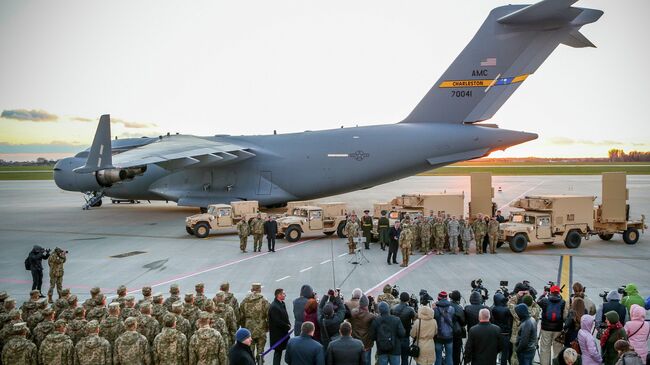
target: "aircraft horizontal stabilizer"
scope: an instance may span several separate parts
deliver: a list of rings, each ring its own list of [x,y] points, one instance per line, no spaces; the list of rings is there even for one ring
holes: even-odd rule
[[[77,173],[89,173],[101,170],[113,168],[112,161],[111,135],[110,122],[110,115],[106,114],[101,116],[89,153],[86,163],[84,166],[72,170]]]

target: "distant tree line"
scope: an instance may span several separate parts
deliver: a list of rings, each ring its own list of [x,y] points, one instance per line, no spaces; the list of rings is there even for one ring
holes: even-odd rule
[[[608,152],[608,158],[610,162],[645,162],[650,161],[650,152],[634,151],[630,151],[629,153],[625,153],[623,149],[610,149]]]

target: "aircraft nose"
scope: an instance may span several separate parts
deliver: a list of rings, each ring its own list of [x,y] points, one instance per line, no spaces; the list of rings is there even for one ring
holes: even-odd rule
[[[75,182],[72,170],[75,166],[73,164],[74,158],[63,158],[56,163],[53,169],[53,175],[55,183],[59,188],[63,190],[74,191]]]

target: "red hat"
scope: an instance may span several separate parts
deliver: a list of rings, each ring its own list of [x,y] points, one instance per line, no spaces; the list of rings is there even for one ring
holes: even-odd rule
[[[550,287],[550,292],[553,293],[560,293],[561,291],[560,287],[556,285],[554,285]]]
[[[438,293],[438,300],[441,300],[447,298],[448,295],[446,291],[442,291]]]

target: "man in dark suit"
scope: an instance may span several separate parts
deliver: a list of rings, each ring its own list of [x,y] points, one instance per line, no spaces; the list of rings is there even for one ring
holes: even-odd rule
[[[340,337],[330,343],[327,349],[326,360],[327,365],[364,365],[364,344],[359,340],[351,337],[352,329],[350,322],[342,322],[339,328]]]
[[[390,228],[389,236],[390,236],[389,250],[387,260],[387,264],[397,264],[396,258],[399,242],[399,237],[402,231],[400,226],[400,222],[396,221],[393,227]]]
[[[264,232],[267,236],[268,250],[270,252],[275,252],[275,239],[277,234],[278,228],[277,223],[274,217],[267,217],[267,218],[264,224]]]
[[[324,365],[324,353],[322,345],[312,338],[315,328],[312,322],[307,321],[302,324],[301,329],[301,335],[290,339],[288,343],[285,358],[285,362],[290,365]]]
[[[479,311],[479,324],[475,325],[469,330],[468,339],[466,343],[464,355],[466,364],[479,365],[485,364],[494,365],[496,362],[497,354],[502,351],[502,342],[500,339],[500,327],[490,323],[490,313],[489,309],[484,308]]]
[[[286,349],[288,337],[290,336],[287,335],[291,327],[288,315],[284,301],[286,297],[286,294],[283,289],[279,288],[275,290],[275,299],[271,304],[268,312],[269,322],[270,342],[271,346],[275,345],[277,342],[281,341],[274,349],[273,365],[281,365],[282,352]]]

